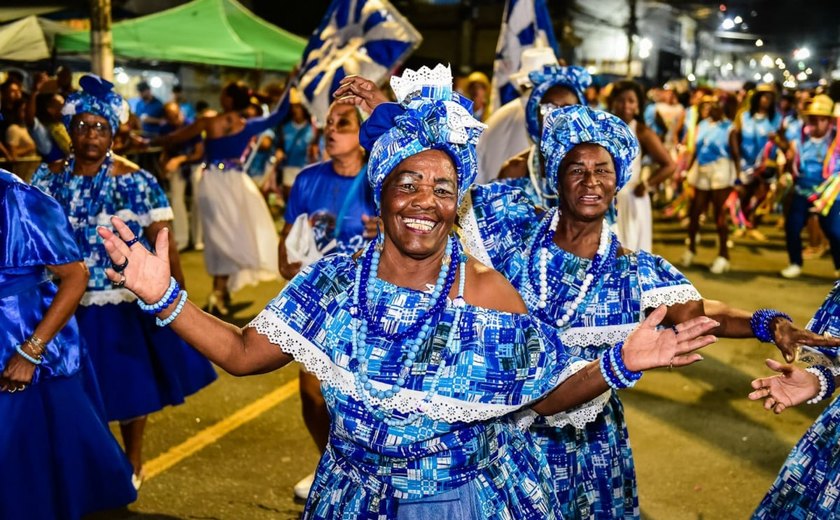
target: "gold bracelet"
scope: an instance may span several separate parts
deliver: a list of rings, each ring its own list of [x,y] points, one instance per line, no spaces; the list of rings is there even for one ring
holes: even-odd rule
[[[43,341],[34,334],[32,334],[26,341],[30,343],[35,347],[43,351],[47,348]]]
[[[28,339],[19,346],[22,352],[25,345],[29,344],[32,348],[32,352],[27,353],[39,362],[43,359],[44,350],[39,349],[32,343]]]

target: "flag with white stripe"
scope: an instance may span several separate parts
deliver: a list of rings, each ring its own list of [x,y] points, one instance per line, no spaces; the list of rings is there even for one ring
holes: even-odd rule
[[[551,47],[557,55],[559,51],[558,44],[554,34],[553,27],[545,0],[506,0],[500,35],[497,43],[492,84],[493,110],[518,97],[519,93],[509,80],[509,76],[519,70],[520,56],[523,50],[536,46]]]
[[[304,51],[298,74],[298,84],[306,105],[319,124],[323,124],[334,92],[345,76],[357,74],[381,84],[420,45],[422,38],[418,31],[386,0],[334,0],[328,9],[320,25],[313,33]]]

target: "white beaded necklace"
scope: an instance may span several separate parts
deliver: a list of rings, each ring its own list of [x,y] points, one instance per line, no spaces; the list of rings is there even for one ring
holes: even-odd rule
[[[593,268],[596,267],[593,262],[587,268],[579,293],[571,303],[566,303],[566,309],[562,317],[556,320],[556,326],[561,327],[566,326],[571,320],[578,308],[584,300],[594,280]],[[548,284],[547,267],[549,254],[546,240],[540,249],[539,266],[539,292],[537,305],[539,309],[545,309],[548,301]],[[602,228],[596,257],[603,260],[610,242],[610,232],[608,226],[604,221]],[[558,208],[553,215],[548,231],[552,241],[559,223],[560,210]]]

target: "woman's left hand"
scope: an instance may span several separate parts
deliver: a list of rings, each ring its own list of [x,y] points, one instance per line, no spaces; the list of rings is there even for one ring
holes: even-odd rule
[[[667,329],[656,329],[666,316],[667,308],[663,304],[649,314],[647,318],[629,335],[621,351],[625,365],[631,371],[641,371],[662,367],[679,367],[688,365],[703,359],[699,354],[692,352],[717,341],[715,336],[705,334],[719,325],[716,321],[705,316],[693,318]]]
[[[771,324],[774,342],[786,361],[790,363],[795,360],[799,351],[803,346],[824,347],[840,347],[840,338],[826,337],[801,328],[797,326],[789,320],[782,318],[775,318]]]
[[[803,369],[792,365],[784,365],[772,359],[767,359],[766,364],[770,369],[780,373],[779,375],[756,379],[752,381],[751,386],[755,390],[748,395],[749,399],[754,400],[764,399],[764,408],[778,414],[787,408],[803,403],[817,395],[820,390],[820,383],[817,377]]]
[[[34,374],[35,365],[25,359],[16,352],[9,360],[0,378],[0,391],[7,391],[12,392],[24,390],[31,382]]]
[[[340,81],[340,85],[333,95],[338,103],[351,104],[358,106],[370,114],[379,104],[390,101],[374,82],[360,76],[352,75],[344,78]]]

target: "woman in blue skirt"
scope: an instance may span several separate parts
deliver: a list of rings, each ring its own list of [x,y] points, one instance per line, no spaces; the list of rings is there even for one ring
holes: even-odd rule
[[[819,520],[835,518],[840,514],[840,400],[835,399],[822,413],[800,440],[789,455],[772,486],[753,515],[753,519],[767,519],[794,518],[798,520]],[[749,397],[754,400],[764,399],[764,407],[778,414],[787,408],[804,403],[813,404],[833,396],[840,369],[840,358],[836,349],[814,348],[804,348],[800,360],[811,365],[804,369],[790,365],[783,365],[769,358],[766,365],[781,375],[757,379],[752,382],[753,391]],[[829,295],[808,325],[808,330],[831,337],[840,337],[840,281],[838,281]]]
[[[62,112],[70,135],[74,153],[67,162],[56,166],[41,165],[31,182],[57,199],[69,218],[75,240],[90,271],[87,290],[76,313],[81,333],[89,350],[104,399],[107,419],[119,421],[127,455],[134,469],[133,479],[137,488],[142,481],[142,439],[147,415],[169,405],[182,403],[185,397],[201,389],[216,378],[215,371],[207,360],[182,342],[175,334],[155,326],[153,318],[142,313],[134,303],[135,296],[123,288],[112,285],[105,275],[105,269],[112,265],[96,233],[97,226],[107,224],[109,215],[121,215],[143,244],[152,243],[160,230],[170,225],[173,215],[165,194],[153,176],[127,160],[111,154],[111,145],[123,111],[123,99],[112,91],[112,84],[95,76],[85,76],[79,81],[82,90],[68,97]],[[173,246],[169,251],[174,276],[183,282],[177,249]]]
[[[136,494],[131,484],[131,467],[102,419],[97,396],[89,394],[86,389],[95,389],[80,342],[79,334],[73,312],[84,292],[88,275],[64,214],[55,201],[8,172],[0,169],[0,462],[0,518],[42,520],[77,519],[86,513],[123,506],[135,500]],[[61,281],[58,289],[50,279],[50,273]]]

